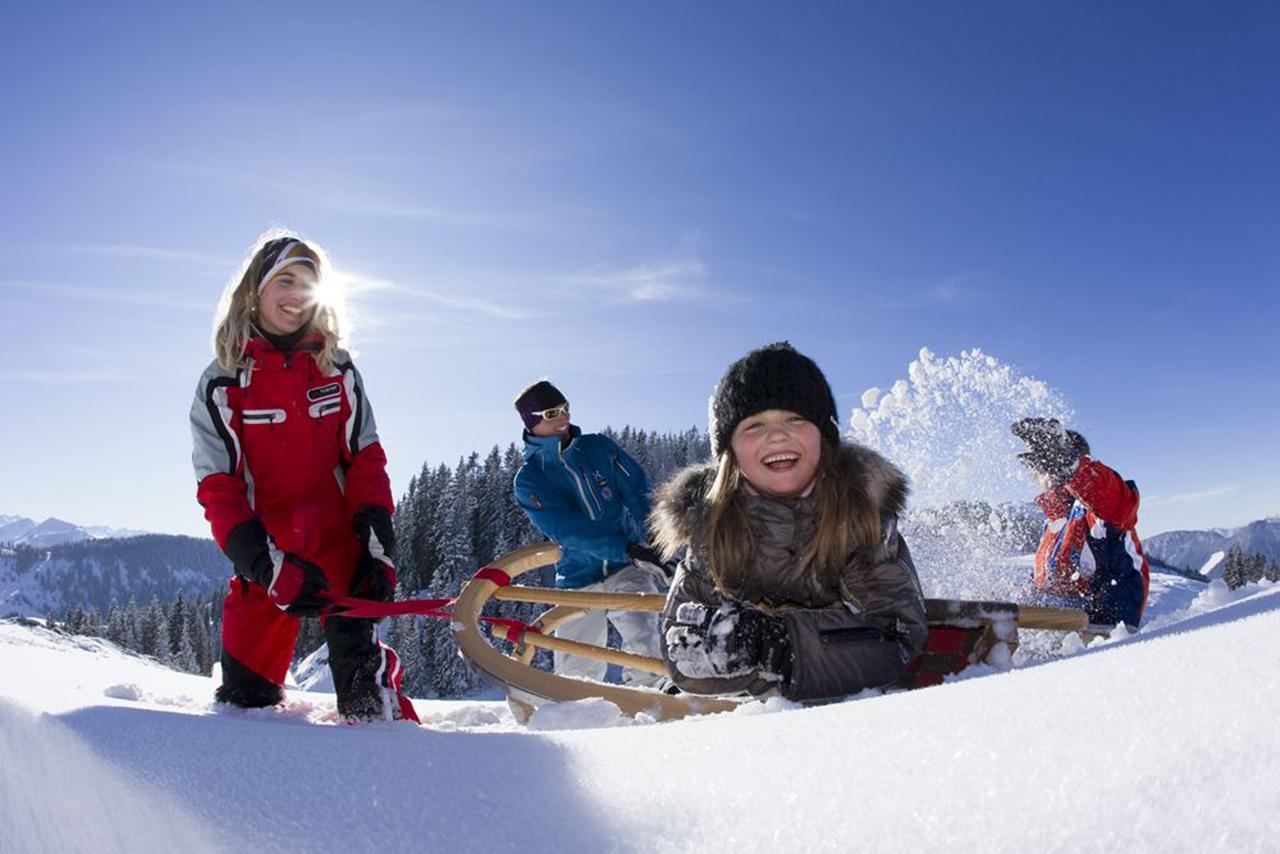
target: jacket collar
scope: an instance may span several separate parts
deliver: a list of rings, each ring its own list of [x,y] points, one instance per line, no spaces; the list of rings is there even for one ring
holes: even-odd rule
[[[310,355],[320,352],[324,345],[324,335],[320,332],[314,332],[302,338],[293,349],[287,352],[279,350],[271,341],[257,334],[253,335],[246,344],[246,355],[258,362],[283,359],[284,356],[294,353],[304,353]]]
[[[535,435],[526,430],[523,434],[524,443],[523,456],[526,461],[538,457],[548,461],[556,461],[560,455],[560,445],[561,437],[557,435],[544,437]],[[569,448],[581,436],[581,430],[578,426],[571,424],[569,430],[570,441]]]

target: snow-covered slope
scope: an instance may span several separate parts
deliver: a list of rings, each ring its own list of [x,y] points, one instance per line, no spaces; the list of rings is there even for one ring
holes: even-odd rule
[[[1047,662],[1026,654],[1013,672],[965,674],[940,687],[802,709],[778,701],[722,715],[665,724],[631,725],[602,702],[543,707],[527,729],[517,726],[500,702],[417,702],[425,724],[336,725],[331,695],[293,691],[283,710],[217,712],[209,702],[213,682],[123,655],[101,641],[69,638],[11,623],[0,623],[0,817],[5,851],[391,850],[784,851],[1271,850],[1280,836],[1280,744],[1273,735],[1280,680],[1273,658],[1280,641],[1280,587],[1263,585],[1237,591],[1157,574],[1146,626],[1136,635],[1083,649],[1068,643]]]

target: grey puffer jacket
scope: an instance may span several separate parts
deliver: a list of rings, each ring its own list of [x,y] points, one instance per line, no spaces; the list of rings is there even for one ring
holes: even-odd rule
[[[814,498],[774,499],[752,494],[746,498],[755,544],[755,559],[743,589],[731,593],[718,589],[707,569],[708,492],[715,477],[714,464],[683,469],[660,489],[650,522],[660,541],[686,545],[663,612],[662,647],[671,677],[683,691],[698,694],[762,693],[779,684],[758,673],[722,678],[688,678],[671,665],[665,637],[681,604],[694,601],[714,610],[727,600],[766,608],[786,621],[794,655],[791,679],[779,688],[786,698],[803,701],[837,697],[896,681],[925,645],[927,625],[919,580],[905,542],[897,531],[896,520],[905,503],[907,485],[901,472],[877,453],[857,445],[842,444],[838,463],[842,488],[848,489],[852,510],[878,520],[882,538],[875,548],[856,550],[849,558],[837,589],[825,587],[802,561],[816,530]]]

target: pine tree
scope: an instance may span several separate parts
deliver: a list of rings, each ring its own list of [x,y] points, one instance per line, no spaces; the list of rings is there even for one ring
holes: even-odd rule
[[[212,661],[210,635],[209,604],[197,597],[194,604],[188,609],[188,633],[195,658],[195,672],[207,675],[211,672]]]
[[[1263,554],[1258,553],[1248,556],[1245,571],[1247,583],[1258,583],[1263,579],[1266,569],[1266,559]]]
[[[474,458],[470,462],[460,459],[457,471],[444,495],[443,505],[450,511],[441,535],[440,546],[441,561],[433,587],[437,596],[454,597],[458,595],[463,581],[471,576],[476,565],[473,550],[473,535],[472,526],[475,503],[473,490]],[[449,620],[433,620],[430,625],[433,687],[439,696],[462,696],[477,688],[477,681],[459,654],[456,641]]]
[[[167,664],[171,659],[168,646],[168,623],[164,608],[159,601],[158,597],[153,595],[145,613],[142,617],[140,635],[140,651],[145,655],[151,656]]]
[[[106,629],[102,618],[96,608],[90,606],[85,615],[85,627],[83,632],[90,636],[103,636]]]
[[[1237,589],[1246,582],[1246,569],[1244,556],[1239,546],[1234,546],[1229,551],[1223,563],[1222,579],[1229,589]]]
[[[421,564],[416,553],[418,517],[415,512],[418,488],[418,475],[412,476],[405,494],[396,505],[392,521],[396,542],[396,548],[392,558],[397,570],[398,584],[407,591],[415,592],[421,585],[417,568]]]
[[[186,613],[187,605],[183,591],[179,589],[171,607],[167,611],[166,619],[167,625],[167,636],[164,640],[164,645],[167,649],[170,660],[177,662],[181,655],[184,642],[189,645],[189,638],[184,637],[187,627]]]

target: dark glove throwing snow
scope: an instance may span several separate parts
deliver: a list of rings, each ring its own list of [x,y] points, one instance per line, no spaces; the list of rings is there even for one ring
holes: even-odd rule
[[[726,603],[714,610],[697,603],[684,603],[677,611],[677,623],[666,631],[667,655],[681,674],[691,678],[725,678],[757,673],[765,679],[786,681],[791,675],[792,648],[786,622],[757,609]]]
[[[1080,448],[1073,431],[1067,430],[1055,419],[1032,417],[1019,420],[1011,426],[1012,434],[1028,444],[1029,450],[1018,455],[1019,459],[1035,472],[1045,475],[1057,487],[1069,481],[1077,467],[1080,455]]]

